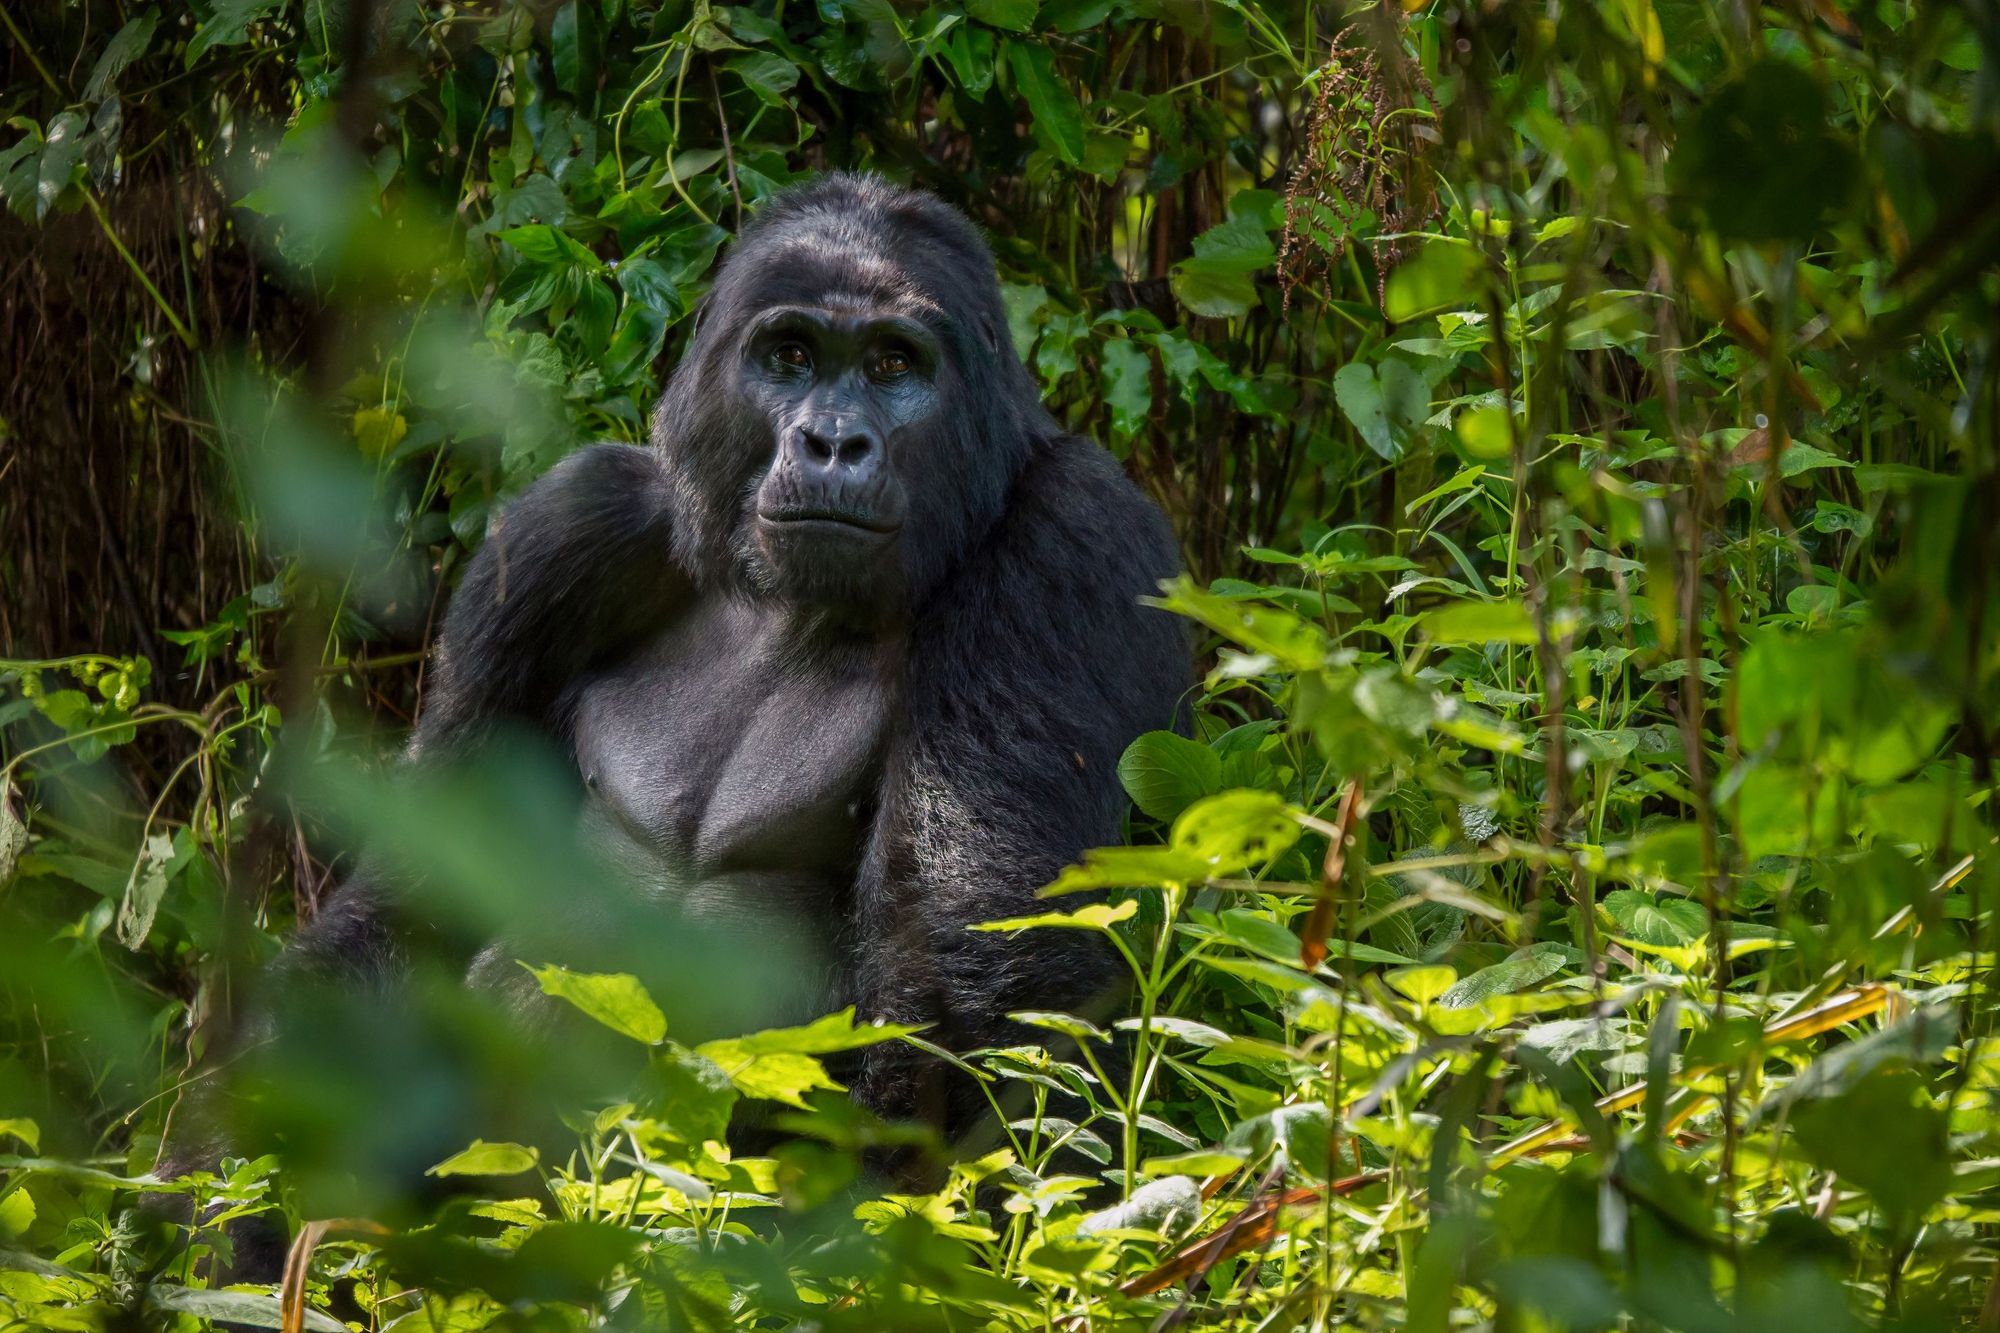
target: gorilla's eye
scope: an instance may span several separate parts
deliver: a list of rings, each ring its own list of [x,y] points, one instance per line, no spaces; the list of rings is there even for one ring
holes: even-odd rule
[[[781,364],[796,369],[808,369],[811,365],[810,355],[802,345],[796,342],[787,342],[778,346],[773,353],[774,359]]]
[[[874,372],[878,377],[888,379],[897,378],[911,371],[911,362],[908,356],[902,352],[893,350],[882,353],[875,363]]]

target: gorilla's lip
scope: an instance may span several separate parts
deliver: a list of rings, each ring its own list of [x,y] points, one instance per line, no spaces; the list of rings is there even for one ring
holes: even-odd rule
[[[759,510],[758,517],[762,523],[775,527],[802,529],[840,529],[882,537],[891,536],[900,530],[902,522],[825,508],[802,508],[777,510]]]

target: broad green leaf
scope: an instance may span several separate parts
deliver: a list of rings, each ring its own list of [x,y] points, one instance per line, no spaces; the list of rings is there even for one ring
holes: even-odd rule
[[[1385,974],[1384,979],[1393,989],[1421,1005],[1438,1000],[1449,992],[1457,979],[1456,970],[1448,965],[1436,964],[1395,969]]]
[[[469,1147],[428,1169],[425,1174],[436,1176],[502,1176],[519,1174],[533,1169],[540,1163],[537,1149],[510,1142],[491,1143],[476,1139]]]
[[[1171,847],[1207,862],[1213,877],[1226,877],[1252,866],[1264,864],[1285,852],[1297,841],[1302,829],[1287,802],[1271,792],[1241,789],[1206,798],[1187,808],[1173,823]]]
[[[1421,624],[1426,636],[1436,642],[1485,644],[1492,643],[1531,644],[1537,642],[1536,629],[1527,608],[1517,601],[1467,601],[1455,602],[1424,614]]]
[[[839,1091],[841,1086],[829,1076],[823,1064],[812,1055],[786,1051],[759,1054],[745,1050],[740,1039],[727,1039],[701,1044],[695,1051],[723,1069],[739,1092],[748,1097],[779,1102],[807,1110],[805,1094],[819,1090]]]
[[[1152,360],[1138,343],[1126,338],[1111,338],[1103,344],[1104,400],[1110,410],[1115,439],[1128,440],[1144,429],[1152,403]]]
[[[1334,377],[1335,400],[1367,445],[1382,458],[1392,461],[1403,457],[1429,412],[1428,392],[1420,375],[1403,360],[1389,357],[1377,365],[1353,361],[1341,367]]]
[[[1117,767],[1121,783],[1135,805],[1153,819],[1171,821],[1196,800],[1214,793],[1222,783],[1222,757],[1208,746],[1165,730],[1143,733],[1128,746]]]
[[[1624,1049],[1630,1024],[1625,1019],[1588,1017],[1576,1019],[1563,1019],[1540,1022],[1528,1027],[1519,1040],[1521,1044],[1542,1052],[1554,1063],[1567,1063],[1583,1052],[1614,1052]]]
[[[207,9],[207,14],[197,25],[184,53],[184,67],[192,69],[201,56],[214,47],[240,44],[248,40],[248,28],[251,23],[283,13],[288,6],[288,0],[215,0]]]
[[[1070,166],[1080,166],[1084,160],[1085,129],[1082,109],[1067,83],[1055,72],[1052,48],[1037,42],[1015,40],[1007,43],[1007,53],[1017,87],[1028,103],[1036,140]]]
[[[1895,1232],[1906,1236],[1931,1208],[1951,1190],[1952,1174],[1945,1113],[1934,1107],[1917,1071],[1877,1069],[1848,1091],[1832,1098],[1803,1100],[1794,1105],[1789,1116],[1798,1138],[1815,1161],[1850,1184],[1866,1189],[1883,1207]]]
[[[283,1306],[278,1296],[247,1292],[198,1288],[155,1282],[144,1286],[144,1303],[153,1310],[239,1326],[278,1329],[285,1327]],[[347,1333],[348,1326],[307,1304],[301,1308],[303,1327],[319,1333]]]
[[[575,972],[559,966],[536,967],[524,964],[544,993],[565,1000],[606,1027],[650,1045],[662,1041],[666,1034],[666,1018],[636,977],[626,974],[599,974]]]
[[[1700,904],[1685,898],[1655,895],[1637,890],[1621,889],[1606,894],[1600,905],[1622,933],[1649,945],[1674,946],[1691,944],[1707,933],[1707,917]]]
[[[10,1192],[0,1195],[0,1235],[18,1237],[27,1231],[36,1218],[37,1210],[33,1197],[26,1189],[17,1188]]]
[[[1218,1149],[1205,1149],[1192,1152],[1149,1158],[1141,1165],[1140,1174],[1149,1178],[1176,1176],[1206,1177],[1228,1175],[1239,1169],[1247,1158],[1247,1153]]]
[[[774,51],[756,50],[742,53],[729,59],[725,66],[745,82],[766,105],[782,109],[786,104],[786,94],[795,87],[799,78],[799,67]]]
[[[877,1021],[857,1023],[854,1006],[850,1006],[802,1026],[766,1030],[733,1039],[734,1048],[754,1054],[792,1052],[818,1055],[868,1047],[923,1030],[921,1025],[905,1025]]]
[[[1554,975],[1566,965],[1567,956],[1560,945],[1542,944],[1522,949],[1507,960],[1471,974],[1458,981],[1439,997],[1440,1004],[1447,1008],[1470,1008],[1492,997],[1511,994]]]
[[[120,27],[93,66],[83,91],[83,101],[96,103],[114,90],[118,78],[129,65],[145,53],[157,24],[158,14],[150,9],[133,17]]]
[[[966,0],[965,9],[967,14],[978,21],[1012,32],[1025,32],[1032,28],[1040,0]]]
[[[709,1058],[671,1042],[664,1043],[654,1055],[651,1066],[656,1083],[657,1117],[679,1138],[692,1144],[724,1139],[738,1094],[727,1072]]]
[[[1263,226],[1250,213],[1241,212],[1193,239],[1193,257],[1174,266],[1170,281],[1177,298],[1196,314],[1224,318],[1245,314],[1257,300],[1253,274],[1276,263],[1277,254]]]
[[[1041,890],[1039,897],[1053,897],[1075,892],[1119,888],[1145,888],[1194,882],[1207,878],[1212,870],[1207,861],[1175,848],[1152,846],[1098,848],[1086,852],[1082,864],[1066,867],[1056,880]]]

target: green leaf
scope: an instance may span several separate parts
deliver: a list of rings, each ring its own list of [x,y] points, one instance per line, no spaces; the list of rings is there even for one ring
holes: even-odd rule
[[[967,15],[979,21],[1011,32],[1026,32],[1032,27],[1039,7],[1039,0],[967,0],[965,8]]]
[[[510,1142],[491,1143],[476,1139],[466,1149],[427,1169],[426,1174],[434,1176],[505,1176],[519,1174],[533,1169],[540,1163],[537,1149]]]
[[[1132,1191],[1126,1202],[1086,1215],[1076,1226],[1078,1236],[1092,1236],[1114,1231],[1143,1230],[1170,1235],[1191,1225],[1201,1216],[1202,1200],[1198,1180],[1186,1175],[1173,1175],[1156,1179]],[[1150,1161],[1144,1173],[1152,1174]]]
[[[1585,1051],[1612,1052],[1625,1048],[1628,1024],[1624,1019],[1587,1017],[1538,1022],[1528,1028],[1520,1037],[1520,1044],[1541,1052],[1554,1063],[1567,1063]]]
[[[208,12],[208,17],[200,22],[188,42],[183,65],[190,70],[203,54],[213,47],[240,44],[248,40],[248,27],[254,21],[284,13],[289,0],[215,0]]]
[[[1007,1015],[1010,1021],[1024,1025],[1054,1032],[1081,1042],[1087,1040],[1105,1043],[1112,1040],[1111,1036],[1094,1023],[1076,1016],[1050,1011],[1017,1011]]]
[[[741,1038],[707,1042],[696,1048],[696,1053],[710,1060],[727,1073],[735,1088],[744,1096],[781,1102],[802,1109],[809,1109],[805,1094],[819,1090],[839,1091],[842,1086],[831,1078],[822,1063],[811,1055],[789,1051],[754,1053],[744,1049]]]
[[[1531,644],[1537,642],[1537,633],[1528,609],[1517,601],[1462,601],[1449,604],[1425,614],[1421,622],[1424,634],[1434,642],[1483,644],[1494,643]]]
[[[86,123],[80,115],[65,110],[50,121],[42,147],[36,185],[35,212],[38,220],[42,219],[76,180],[82,165]]]
[[[523,963],[545,994],[563,999],[608,1028],[649,1045],[662,1041],[666,1034],[666,1018],[636,977],[626,974],[599,974],[574,972],[560,966],[536,967]]]
[[[1888,1214],[1892,1231],[1907,1236],[1928,1210],[1951,1190],[1952,1178],[1945,1113],[1932,1106],[1921,1076],[1911,1069],[1876,1070],[1839,1097],[1801,1100],[1791,1111],[1791,1122],[1799,1139],[1816,1163],[1869,1192]]]
[[[1701,905],[1686,898],[1668,896],[1656,899],[1652,894],[1637,890],[1621,889],[1605,894],[1601,906],[1623,934],[1648,945],[1674,946],[1691,944],[1707,933],[1707,917]]]
[[[1038,43],[1009,41],[1006,48],[1017,86],[1029,105],[1036,139],[1065,163],[1074,166],[1082,165],[1085,148],[1085,129],[1082,109],[1074,94],[1055,72],[1052,49]]]
[[[550,25],[550,39],[551,61],[557,84],[572,96],[579,95],[580,68],[577,0],[569,0],[556,10]]]
[[[1523,949],[1503,962],[1473,973],[1453,985],[1439,997],[1440,1004],[1447,1008],[1470,1008],[1493,996],[1512,994],[1556,974],[1566,965],[1567,955],[1560,945],[1538,944]]]
[[[1362,362],[1350,362],[1334,374],[1335,396],[1339,406],[1368,446],[1386,461],[1401,459],[1429,412],[1428,391],[1418,373],[1404,361],[1390,357],[1377,366]]]
[[[726,62],[725,68],[736,74],[768,107],[783,108],[787,105],[785,94],[795,87],[799,78],[799,67],[774,51],[756,50],[734,56]]]
[[[786,1052],[812,1054],[826,1054],[872,1046],[923,1030],[923,1025],[906,1025],[877,1021],[857,1023],[855,1007],[849,1007],[824,1016],[807,1025],[767,1030],[733,1039],[733,1048],[755,1054]]]
[[[1475,306],[1480,298],[1478,279],[1481,267],[1480,253],[1469,244],[1461,241],[1431,240],[1413,257],[1398,265],[1390,274],[1384,290],[1384,313],[1392,323],[1399,324],[1439,310]]]
[[[1276,252],[1264,228],[1254,216],[1245,211],[1201,233],[1193,242],[1194,257],[1175,265],[1171,275],[1171,286],[1181,303],[1198,315],[1223,318],[1245,314],[1256,302],[1256,289],[1251,275],[1276,263]]]
[[[726,1071],[709,1058],[668,1041],[654,1055],[652,1069],[657,1082],[657,1118],[688,1144],[724,1140],[738,1094]]]
[[[663,347],[668,324],[667,316],[642,304],[630,303],[602,360],[606,374],[613,383],[627,382],[639,375],[657,358]]]
[[[1218,1149],[1205,1149],[1192,1152],[1149,1158],[1141,1165],[1140,1174],[1148,1178],[1171,1177],[1203,1177],[1227,1175],[1240,1168],[1248,1156],[1247,1152]]]
[[[629,299],[661,314],[669,322],[680,319],[686,311],[678,283],[662,264],[650,258],[639,258],[620,264],[615,272],[619,286]]]
[[[1109,339],[1103,344],[1104,400],[1110,410],[1114,436],[1120,440],[1129,440],[1145,426],[1152,403],[1152,360],[1138,343],[1123,337]]]
[[[1474,458],[1490,460],[1506,459],[1511,454],[1513,442],[1513,428],[1508,411],[1496,404],[1461,411],[1454,420],[1454,432],[1466,454]]]
[[[1214,793],[1222,783],[1222,758],[1208,746],[1167,731],[1151,731],[1136,738],[1121,757],[1118,767],[1119,780],[1135,805],[1153,819],[1171,821],[1196,800]]]
[[[1056,880],[1041,890],[1040,897],[1052,897],[1075,892],[1119,888],[1141,888],[1193,882],[1206,878],[1211,867],[1206,862],[1183,851],[1165,847],[1141,846],[1094,849],[1087,851],[1081,864],[1066,867]]]
[[[36,1218],[37,1210],[33,1197],[26,1189],[16,1188],[12,1192],[0,1196],[0,1233],[10,1237],[18,1237],[28,1230]]]
[[[118,77],[135,60],[144,54],[157,24],[157,12],[148,10],[127,21],[114,36],[93,66],[83,92],[83,101],[98,102],[114,89]]]
[[[144,1286],[145,1304],[153,1310],[196,1317],[207,1321],[252,1327],[278,1329],[284,1327],[283,1306],[278,1296],[246,1292],[194,1288],[155,1282]],[[319,1333],[347,1333],[347,1327],[324,1312],[307,1305],[302,1310],[303,1326]]]
[[[12,1137],[26,1145],[30,1153],[40,1153],[40,1130],[37,1122],[27,1118],[0,1119],[0,1137]]]
[[[1438,1000],[1450,992],[1456,980],[1456,969],[1442,963],[1395,969],[1383,975],[1384,979],[1390,987],[1420,1005]]]
[[[976,924],[967,929],[989,932],[1010,932],[1038,928],[1074,928],[1107,931],[1114,925],[1135,915],[1138,907],[1136,900],[1128,899],[1115,904],[1090,904],[1071,913],[1054,912]]]
[[[1175,821],[1171,838],[1171,847],[1208,863],[1211,877],[1229,876],[1251,866],[1270,862],[1295,844],[1302,830],[1287,802],[1271,792],[1243,789],[1208,797],[1187,808]]]

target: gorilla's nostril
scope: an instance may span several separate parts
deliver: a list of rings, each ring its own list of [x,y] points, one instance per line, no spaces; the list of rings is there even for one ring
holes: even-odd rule
[[[835,455],[835,449],[826,437],[810,429],[801,431],[803,444],[807,456],[814,461],[823,463],[831,461]]]
[[[874,449],[874,441],[872,436],[866,433],[855,433],[847,436],[841,440],[837,452],[837,457],[841,462],[852,465],[865,459]]]

